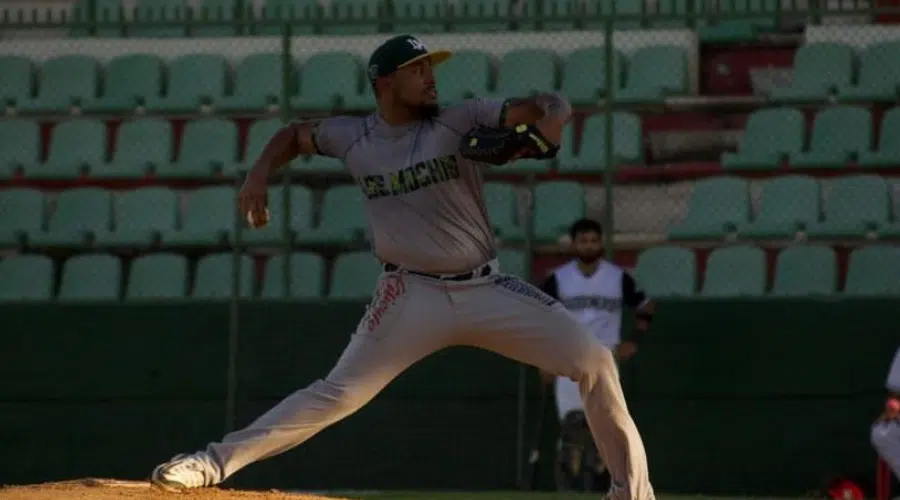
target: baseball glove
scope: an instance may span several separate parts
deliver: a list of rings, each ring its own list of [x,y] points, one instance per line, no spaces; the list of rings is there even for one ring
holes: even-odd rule
[[[534,125],[521,124],[513,127],[505,127],[495,128],[482,126],[471,129],[462,139],[460,147],[460,153],[464,158],[483,163],[494,165],[502,165],[519,158],[528,158],[545,159],[555,157],[560,147],[550,143]]]

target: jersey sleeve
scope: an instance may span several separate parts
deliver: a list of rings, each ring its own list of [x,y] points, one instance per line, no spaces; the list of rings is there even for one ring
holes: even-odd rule
[[[624,304],[628,307],[633,308],[641,307],[648,299],[646,294],[638,285],[634,278],[628,273],[628,272],[622,271],[622,295]]]
[[[541,290],[548,295],[557,300],[559,300],[558,285],[555,273],[551,273],[541,286]]]
[[[499,127],[504,123],[508,100],[504,99],[473,98],[466,101],[466,105],[470,122],[468,129],[476,126]]]
[[[359,139],[362,134],[360,118],[348,116],[333,116],[320,121],[313,127],[312,138],[319,155],[333,157],[343,160],[349,150]]]

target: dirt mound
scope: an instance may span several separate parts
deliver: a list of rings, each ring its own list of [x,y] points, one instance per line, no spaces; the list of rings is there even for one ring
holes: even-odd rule
[[[189,491],[181,493],[164,491],[151,486],[148,482],[108,480],[104,479],[84,479],[79,480],[20,486],[7,486],[0,488],[0,500],[171,500],[183,498],[197,500],[348,500],[327,497],[286,493],[277,491],[257,492],[211,488]]]

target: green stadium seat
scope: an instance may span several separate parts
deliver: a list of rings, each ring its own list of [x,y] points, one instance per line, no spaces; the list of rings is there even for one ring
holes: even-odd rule
[[[353,54],[346,52],[329,52],[313,54],[305,61],[299,73],[299,94],[291,98],[291,107],[302,111],[313,110],[326,110],[343,106],[344,101],[358,95],[361,89],[360,80],[360,67],[359,62]]]
[[[633,275],[650,297],[685,296],[693,296],[697,289],[697,271],[694,253],[688,249],[672,246],[659,246],[643,250],[638,256]]]
[[[287,243],[292,244],[297,233],[311,232],[314,213],[314,203],[312,190],[304,186],[291,186],[288,193],[291,206],[289,210],[289,230],[288,241],[285,241],[284,228],[285,221],[284,200],[285,191],[283,186],[271,186],[268,192],[268,206],[271,216],[269,223],[264,228],[244,230],[241,235],[242,242],[255,246],[282,246]]]
[[[2,103],[2,109],[12,106],[15,107],[17,103],[29,101],[32,97],[35,86],[35,78],[33,65],[31,61],[25,57],[9,55],[0,56],[0,73],[3,77],[0,81],[0,103]]]
[[[343,161],[337,158],[317,155],[312,155],[296,160],[292,163],[292,170],[299,173],[332,174],[340,173],[344,172],[345,165]]]
[[[796,108],[769,108],[757,110],[751,113],[748,119],[736,153],[724,153],[722,159],[723,167],[727,169],[775,169],[789,157],[802,151],[806,133],[804,115]]]
[[[656,3],[655,8],[646,9],[655,16],[665,16],[665,17],[651,21],[650,24],[653,28],[659,29],[663,28],[670,29],[683,29],[689,26],[687,18],[688,12],[688,0],[662,0]]]
[[[576,29],[581,12],[579,9],[581,4],[580,0],[541,0],[541,22],[540,29],[543,31],[568,30]]]
[[[176,58],[168,64],[168,82],[166,86],[167,93],[163,96],[147,96],[146,109],[152,112],[189,113],[198,111],[202,105],[215,105],[227,92],[226,76],[227,72],[227,64],[223,56],[208,54],[188,54]]]
[[[163,62],[158,56],[147,54],[127,54],[112,58],[105,66],[103,89],[98,97],[87,100],[83,106],[86,111],[94,113],[122,113],[129,112],[143,105],[151,97],[159,99],[162,91],[164,74]]]
[[[327,35],[349,35],[374,34],[379,32],[379,17],[385,17],[387,13],[386,4],[383,0],[330,0],[323,13],[321,32]]]
[[[519,277],[524,280],[528,280],[530,276],[528,257],[524,251],[513,249],[502,249],[498,251],[497,257],[500,264],[501,273],[506,274],[511,274]]]
[[[464,99],[488,95],[492,71],[491,57],[488,53],[470,50],[463,50],[453,54],[453,58],[435,67],[435,73],[436,85],[440,102],[445,105],[453,104]]]
[[[100,27],[96,29],[95,35],[99,37],[117,37],[124,36],[126,21],[122,0],[77,0],[73,5],[72,20],[76,22],[86,22],[91,21],[103,23]],[[77,37],[82,37],[91,35],[86,27],[74,27],[69,29],[70,36]],[[93,14],[89,10],[91,5],[93,5]]]
[[[895,107],[886,111],[883,116],[880,126],[880,131],[877,150],[871,151],[866,150],[859,153],[859,164],[864,167],[895,167],[900,165],[900,107]]]
[[[334,259],[328,296],[331,300],[338,299],[357,300],[370,298],[382,272],[382,266],[374,256],[368,251],[358,251],[356,252],[348,252],[340,254]]]
[[[364,209],[364,197],[360,188],[355,185],[338,185],[329,188],[325,191],[322,201],[320,213],[321,217],[319,225],[310,232],[297,235],[299,242],[340,245],[355,241],[363,241],[367,239],[369,230],[368,223]]]
[[[40,151],[40,127],[36,121],[25,119],[8,119],[0,122],[0,178],[11,177],[15,174],[33,166],[39,163]]]
[[[376,102],[373,88],[368,81],[363,82],[361,92],[355,95],[346,96],[344,102],[344,109],[358,111],[370,111],[376,109]]]
[[[585,190],[582,184],[572,181],[548,181],[537,184],[534,190],[534,221],[533,226],[535,241],[555,243],[563,236],[567,236],[569,227],[573,221],[583,217],[585,213],[586,199]]]
[[[261,154],[265,146],[272,137],[281,129],[284,124],[280,118],[267,118],[254,121],[249,127],[246,138],[246,145],[243,160],[236,169],[242,171],[249,171]]]
[[[765,294],[767,269],[765,252],[759,248],[751,245],[737,245],[717,248],[711,251],[707,259],[705,275],[701,295],[705,297],[757,297]]]
[[[187,194],[187,200],[183,213],[180,227],[173,231],[168,231],[163,234],[163,245],[171,247],[195,247],[225,245],[229,240],[237,218],[240,217],[237,207],[237,194],[235,188],[223,186],[212,186],[197,189]]]
[[[893,40],[874,43],[865,47],[858,56],[859,63],[858,78],[855,85],[848,84],[840,89],[838,95],[839,101],[850,103],[868,103],[872,101],[889,102],[895,102],[898,97],[900,86],[900,67],[896,63],[900,57],[900,41]]]
[[[775,29],[781,16],[780,11],[781,7],[778,0],[748,0],[746,1],[724,1],[711,4],[704,10],[711,18],[704,19],[699,23],[697,33],[701,42],[717,43],[732,43],[746,41],[756,38],[762,33]],[[715,18],[716,14],[726,14],[727,18]]]
[[[791,166],[795,168],[805,168],[842,167],[849,162],[855,162],[861,152],[870,150],[873,140],[871,111],[861,107],[849,106],[835,106],[818,112],[812,126],[809,151],[803,152],[794,152],[791,157]]]
[[[850,254],[843,293],[850,296],[900,295],[900,247],[876,244],[854,249]]]
[[[876,231],[882,226],[889,225],[891,206],[890,187],[884,178],[873,175],[854,175],[834,179],[829,190],[824,197],[824,220],[810,223],[807,228],[808,236],[815,238],[863,237],[868,231]]]
[[[730,233],[736,232],[738,227],[750,220],[750,196],[747,181],[736,177],[723,176],[703,179],[694,183],[685,219],[680,223],[673,225],[668,234],[670,240],[679,240],[721,239]]]
[[[561,91],[574,106],[584,106],[594,104],[606,95],[607,88],[605,52],[604,47],[587,47],[572,51],[565,57],[562,76]],[[612,85],[617,96],[625,79],[625,57],[620,51],[615,50],[613,60],[613,76]]]
[[[28,233],[28,245],[34,247],[69,247],[78,248],[88,245],[93,234],[109,230],[112,225],[112,196],[110,192],[99,188],[89,187],[80,187],[61,191],[56,200],[55,209],[50,216],[45,231],[32,231]]]
[[[463,19],[458,21],[451,20],[452,30],[458,32],[506,32],[510,27],[511,0],[458,0],[452,4],[451,15]],[[482,20],[469,20],[478,18]]]
[[[41,255],[28,255],[11,256],[0,260],[0,302],[21,301],[49,301],[53,298],[54,286],[54,268],[53,261],[48,257]]]
[[[71,179],[89,174],[91,170],[106,163],[107,137],[108,133],[106,125],[101,120],[86,118],[78,118],[57,123],[52,130],[47,158],[43,164],[27,166],[24,171],[26,176],[34,178],[46,178]]]
[[[792,238],[810,224],[819,220],[821,211],[820,202],[820,185],[813,177],[797,175],[787,175],[773,178],[762,185],[759,209],[753,221],[746,222],[740,225],[738,231],[741,237],[767,239]]]
[[[171,123],[166,119],[155,117],[147,117],[123,122],[118,129],[112,159],[107,165],[97,166],[91,170],[91,176],[110,179],[115,178],[142,178],[171,163],[173,158],[173,133]]]
[[[128,30],[131,37],[138,38],[170,38],[186,36],[186,27],[187,7],[184,0],[137,0],[134,12],[134,18]]]
[[[287,260],[284,255],[275,255],[268,259],[265,266],[261,293],[261,297],[267,299],[280,299],[284,298],[297,299],[310,299],[321,298],[325,295],[326,283],[326,265],[322,256],[314,253],[306,252],[293,252]],[[286,293],[284,278],[287,261],[290,265],[288,280],[289,278],[290,294]]]
[[[57,300],[69,302],[78,301],[118,301],[121,295],[122,281],[123,277],[121,261],[115,256],[107,254],[80,254],[67,259],[62,266],[59,289]]]
[[[445,20],[449,15],[449,3],[445,0],[393,0],[393,14],[394,18],[393,27],[393,32],[424,34],[445,32]]]
[[[605,18],[612,15],[626,15],[635,16],[642,13],[644,3],[640,0],[616,0],[608,2],[583,2],[584,12],[583,16],[585,20],[582,23],[583,28],[587,30],[598,31],[604,29],[606,24]],[[634,18],[628,19],[619,19],[614,20],[615,29],[636,29],[642,27],[642,22]]]
[[[49,59],[42,64],[40,70],[41,76],[38,85],[36,96],[32,99],[24,100],[16,103],[16,108],[21,111],[31,113],[57,113],[68,112],[73,106],[77,107],[96,98],[99,87],[99,68],[98,63],[94,58],[84,55],[64,55]]]
[[[557,87],[557,65],[555,52],[543,49],[517,49],[504,54],[499,63],[497,84],[494,94],[497,98],[527,97],[541,93],[555,91]]]
[[[3,215],[0,219],[0,247],[17,247],[23,244],[28,233],[42,230],[44,218],[44,198],[41,191],[31,188],[22,187],[20,188],[6,188],[0,189],[0,211]]]
[[[624,87],[614,98],[618,101],[632,104],[659,103],[669,96],[686,94],[689,90],[687,56],[683,48],[675,46],[650,46],[638,49],[631,56],[629,62],[626,83]]]
[[[232,168],[238,160],[238,126],[232,121],[224,118],[211,117],[192,120],[185,124],[182,135],[180,152],[175,162],[168,164],[159,165],[156,171],[156,175],[161,178],[181,178],[204,179],[220,174]]]
[[[571,129],[567,127],[566,134],[558,158],[560,170],[593,171],[603,171],[606,167],[606,114],[595,114],[586,119],[583,125],[582,137],[580,143],[580,151],[576,154],[573,149],[574,144]],[[613,159],[616,166],[624,164],[642,164],[644,160],[644,151],[641,119],[639,115],[628,112],[613,112],[612,120],[613,128]]]
[[[235,68],[235,83],[232,95],[223,98],[217,106],[219,110],[234,112],[234,111],[259,112],[278,105],[282,91],[282,55],[277,53],[258,53],[247,56]],[[294,82],[294,75],[290,74],[289,81]]]
[[[101,247],[148,247],[160,241],[162,233],[175,230],[177,226],[178,208],[178,197],[174,191],[163,187],[146,187],[122,192],[116,196],[113,202],[113,229],[95,232],[95,245]]]
[[[779,252],[776,261],[774,281],[771,295],[791,297],[814,295],[830,295],[835,293],[837,288],[837,269],[835,252],[832,248],[825,246],[795,244]]]
[[[191,36],[206,37],[228,37],[245,34],[245,27],[236,24],[238,4],[238,0],[204,0],[194,12],[194,19],[200,21],[189,27]],[[245,4],[244,18],[251,18],[252,12]],[[230,21],[235,24],[223,24]],[[216,24],[209,24],[210,20]]]
[[[137,256],[131,263],[128,282],[126,286],[125,295],[125,301],[157,300],[162,299],[182,299],[187,296],[188,286],[188,262],[184,256],[172,253],[154,253]]]
[[[213,300],[231,299],[235,291],[233,280],[235,269],[234,255],[230,252],[207,254],[197,260],[196,272],[190,297],[194,299]],[[241,254],[239,266],[239,283],[237,289],[240,298],[249,298],[253,297],[256,284],[254,280],[254,261],[250,256]]]
[[[315,20],[318,16],[317,10],[319,5],[317,0],[267,0],[263,5],[261,20],[266,23],[274,23],[257,26],[256,33],[262,35],[278,35],[282,34],[284,24],[289,23],[291,27],[291,33],[295,35],[308,35],[313,33],[315,29]]]
[[[525,236],[524,230],[517,222],[517,200],[515,190],[512,184],[501,182],[487,182],[484,186],[484,198],[489,218],[496,235],[504,241],[522,241]]]
[[[793,79],[790,86],[777,88],[773,90],[770,97],[774,102],[789,103],[810,103],[824,101],[836,94],[838,89],[849,85],[852,79],[855,61],[854,49],[847,44],[832,42],[820,42],[801,46],[795,54],[793,66]]]

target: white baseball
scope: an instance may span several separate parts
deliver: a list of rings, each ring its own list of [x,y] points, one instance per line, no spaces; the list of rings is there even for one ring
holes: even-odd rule
[[[247,213],[246,217],[248,224],[252,227],[258,227],[259,225],[255,219],[252,211]],[[265,213],[265,220],[259,222],[267,222],[270,218],[270,212],[268,208],[266,208]]]

